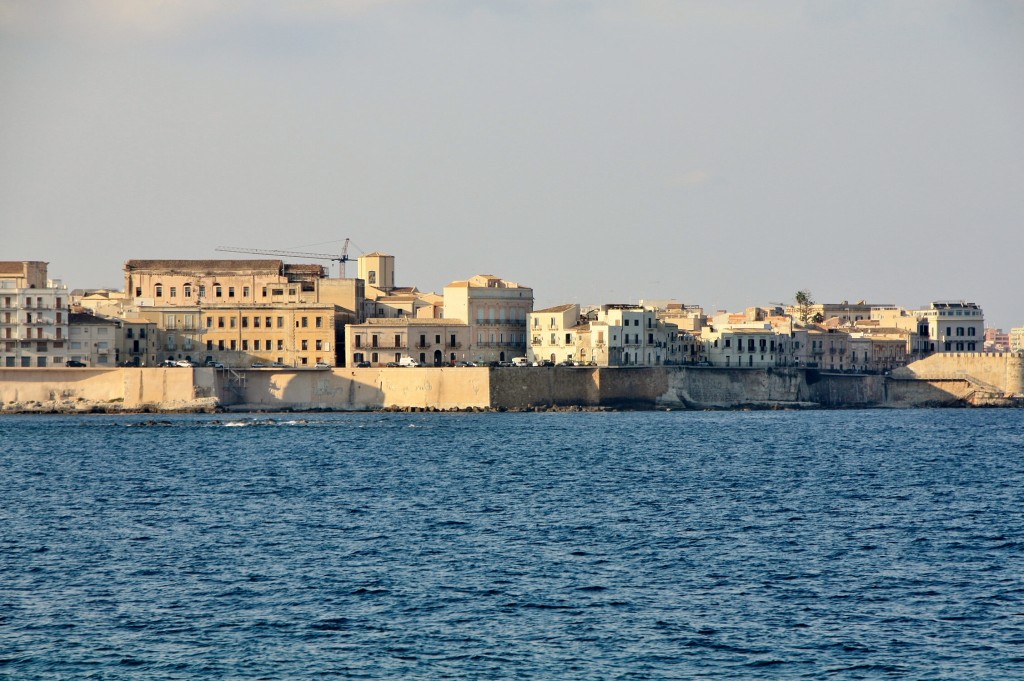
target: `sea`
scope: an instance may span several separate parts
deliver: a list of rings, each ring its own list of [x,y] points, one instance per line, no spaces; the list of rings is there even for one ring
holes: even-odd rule
[[[936,410],[551,412],[545,413],[400,413],[0,416],[0,679],[1024,679],[1024,412],[1017,410]]]

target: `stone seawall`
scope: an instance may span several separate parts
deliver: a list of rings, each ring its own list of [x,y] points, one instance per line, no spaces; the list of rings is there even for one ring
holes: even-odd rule
[[[183,411],[212,409],[217,406],[215,377],[212,369],[160,368],[6,368],[0,370],[0,409],[11,412],[31,411],[58,411],[62,412],[158,410]]]
[[[913,407],[979,405],[1020,406],[1024,401],[1024,357],[1006,354],[962,353],[917,362],[888,376],[830,373],[798,368],[622,367],[385,368],[313,370],[267,369],[228,370],[172,368],[22,368],[0,369],[0,405],[3,411],[190,411],[223,408],[256,410],[311,409],[362,411],[392,408],[437,410],[554,408],[559,407],[728,409],[732,408],[849,407]]]
[[[330,370],[273,370],[265,369],[218,373],[219,386],[218,393],[224,405],[239,408],[268,410],[281,409],[317,409],[351,411],[365,411],[385,408],[450,409],[488,408],[490,403],[489,370],[485,368],[338,368]]]

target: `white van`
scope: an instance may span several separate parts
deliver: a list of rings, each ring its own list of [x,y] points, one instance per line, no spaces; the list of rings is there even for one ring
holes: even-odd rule
[[[421,365],[417,360],[411,357],[401,357],[398,363],[400,367],[420,367]]]
[[[525,357],[516,357],[511,360],[512,366],[518,367],[522,367],[529,366],[529,360]]]

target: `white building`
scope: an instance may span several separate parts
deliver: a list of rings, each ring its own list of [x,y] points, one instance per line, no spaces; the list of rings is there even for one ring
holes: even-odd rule
[[[917,311],[917,315],[928,324],[929,351],[937,352],[979,352],[983,350],[984,340],[984,313],[977,304],[963,301],[937,301],[931,303],[928,309]]]
[[[68,313],[69,293],[59,280],[47,280],[47,263],[38,261],[2,261],[0,265],[0,354],[0,365],[7,367],[37,367],[62,366],[67,361]]]

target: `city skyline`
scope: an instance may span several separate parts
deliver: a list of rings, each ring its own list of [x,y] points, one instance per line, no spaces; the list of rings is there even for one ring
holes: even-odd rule
[[[351,237],[351,255],[380,250],[397,256],[397,284],[438,291],[449,281],[486,272],[533,287],[539,308],[569,302],[592,304],[671,298],[715,310],[790,301],[797,290],[810,289],[818,301],[861,300],[919,308],[941,298],[981,304],[991,327],[1024,326],[1024,300],[1011,284],[1024,244],[1024,129],[1024,8],[1005,2],[800,3],[602,2],[417,3],[376,1],[276,4],[182,2],[152,7],[110,0],[81,3],[0,1],[0,210],[4,259],[49,261],[50,275],[75,288],[122,287],[122,263],[131,258],[227,259],[220,246],[333,252]]]

